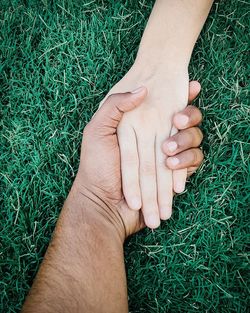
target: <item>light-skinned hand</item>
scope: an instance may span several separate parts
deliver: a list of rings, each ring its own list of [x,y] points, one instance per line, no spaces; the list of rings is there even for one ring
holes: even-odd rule
[[[122,191],[121,174],[120,152],[117,135],[117,129],[124,113],[130,111],[139,107],[147,96],[147,89],[143,87],[134,93],[130,92],[119,94],[115,94],[108,97],[101,108],[99,109],[90,122],[85,128],[83,138],[79,170],[73,186],[73,191],[93,201],[98,204],[99,209],[99,213],[113,224],[124,233],[124,239],[128,236],[145,226],[144,219],[141,211],[131,210],[127,204]],[[175,125],[184,129],[172,138],[177,142],[180,153],[172,154],[176,156],[187,153],[201,138],[200,133],[197,133],[198,138],[191,136],[190,129],[200,121],[201,115],[198,109],[192,107],[192,109],[186,109],[179,113],[189,118],[189,122],[184,126],[180,126],[181,122],[177,115],[174,120]],[[179,164],[179,168],[189,166],[189,168],[196,168],[201,163],[202,159],[199,162]],[[187,144],[181,146],[182,137],[188,137]],[[188,125],[189,129],[185,129]]]

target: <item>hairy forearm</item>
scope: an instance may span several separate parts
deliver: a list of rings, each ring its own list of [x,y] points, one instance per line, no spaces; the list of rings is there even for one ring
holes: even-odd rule
[[[128,311],[127,302],[126,275],[125,277],[123,250],[123,241],[119,233],[115,230],[113,225],[99,213],[97,215],[96,203],[94,204],[86,198],[82,199],[70,194],[65,204],[58,222],[53,238],[32,288],[23,308],[23,313],[36,312],[36,313],[45,312],[70,312],[115,313]]]
[[[155,65],[158,69],[167,65],[182,66],[186,66],[187,68],[192,52],[193,48],[210,10],[213,0],[156,0],[156,2],[149,19],[140,44],[136,61],[138,63],[142,66],[146,64],[149,66]]]

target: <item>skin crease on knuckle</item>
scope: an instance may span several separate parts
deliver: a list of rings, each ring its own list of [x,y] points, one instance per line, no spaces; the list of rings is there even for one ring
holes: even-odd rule
[[[203,139],[203,135],[201,131],[198,127],[192,127],[192,128],[184,130],[182,130],[175,135],[166,140],[162,145],[163,152],[169,156],[173,156],[176,155],[182,151],[189,149],[193,147],[198,147],[201,143]],[[177,148],[173,151],[169,151],[168,147],[168,143],[176,142]]]
[[[192,105],[189,105],[185,110],[185,115],[186,115],[189,117],[189,121],[191,122],[188,123],[192,123],[194,127],[195,124],[199,124],[202,120],[202,115],[199,109],[196,107]],[[192,126],[191,124],[189,125]]]
[[[187,132],[190,138],[188,141],[189,143],[190,141],[190,147],[198,147],[200,144],[203,138],[203,137],[202,133],[198,127],[194,127],[187,130]]]
[[[198,132],[197,137],[198,135],[200,139],[200,143],[199,144],[203,141],[204,136],[203,133],[199,127],[196,127],[196,131]]]
[[[150,162],[151,161],[144,161],[140,166],[140,170],[141,174],[147,177],[151,177],[156,175],[155,164]]]
[[[193,149],[192,154],[192,160],[193,166],[197,166],[198,167],[201,163],[204,157],[202,151],[199,149]]]

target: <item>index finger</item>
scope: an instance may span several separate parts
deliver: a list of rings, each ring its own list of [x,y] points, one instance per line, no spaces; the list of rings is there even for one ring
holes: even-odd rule
[[[185,109],[180,112],[179,112],[174,116],[173,121],[174,126],[179,130],[185,129],[196,126],[200,124],[202,120],[202,115],[200,110],[196,107],[192,105],[188,105]]]

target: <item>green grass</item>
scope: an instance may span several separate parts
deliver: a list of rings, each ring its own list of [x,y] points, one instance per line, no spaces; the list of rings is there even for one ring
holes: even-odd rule
[[[0,69],[1,137],[0,171],[1,175],[0,252],[0,310],[5,313],[18,312],[35,275],[49,241],[61,207],[71,185],[78,166],[82,130],[111,86],[123,76],[132,64],[153,1],[118,0],[108,1],[73,0],[69,1],[0,0],[1,18],[0,34],[1,57]],[[201,81],[203,88],[200,98],[196,102],[204,114],[203,130],[205,134],[203,146],[206,158],[199,172],[191,178],[186,192],[175,199],[175,211],[171,221],[162,223],[161,227],[154,232],[145,230],[128,240],[125,251],[128,276],[129,302],[131,313],[182,312],[246,312],[249,298],[249,261],[247,251],[249,237],[247,205],[248,197],[247,181],[249,170],[249,104],[248,95],[249,73],[247,53],[247,36],[249,32],[248,6],[246,1],[222,0],[215,3],[194,52],[190,68],[190,77]]]

